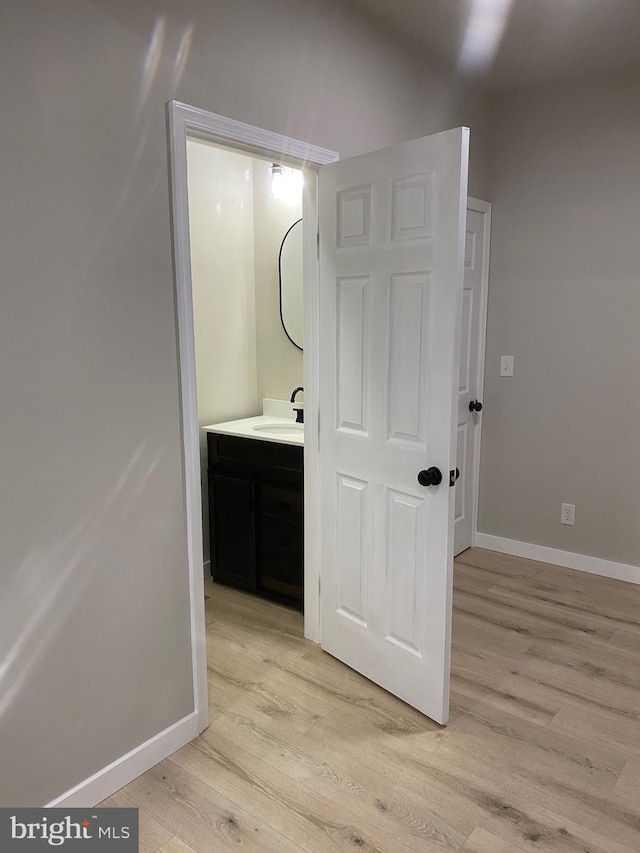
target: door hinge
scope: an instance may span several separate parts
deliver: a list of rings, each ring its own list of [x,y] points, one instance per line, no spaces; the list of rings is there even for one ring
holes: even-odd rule
[[[317,233],[316,247],[317,245],[317,259],[319,260],[320,237],[319,232],[319,230]]]
[[[456,470],[450,470],[449,475],[449,485],[450,487],[454,486],[456,481],[459,477],[460,473],[458,468],[454,469]]]

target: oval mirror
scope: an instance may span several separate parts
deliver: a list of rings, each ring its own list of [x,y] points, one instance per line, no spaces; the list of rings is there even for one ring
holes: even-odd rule
[[[280,315],[283,328],[290,341],[299,349],[303,350],[303,238],[302,219],[299,219],[289,228],[284,237],[280,248],[279,261],[280,303]]]

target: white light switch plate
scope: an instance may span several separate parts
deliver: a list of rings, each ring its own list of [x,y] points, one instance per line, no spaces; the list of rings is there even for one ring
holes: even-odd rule
[[[504,355],[500,357],[500,377],[506,377],[513,376],[514,366],[514,357],[510,355],[508,356]]]

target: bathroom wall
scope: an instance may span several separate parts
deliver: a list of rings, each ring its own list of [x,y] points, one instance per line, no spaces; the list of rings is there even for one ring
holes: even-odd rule
[[[270,196],[271,173],[269,163],[255,159],[253,163],[256,307],[258,398],[289,399],[293,389],[303,384],[303,353],[293,345],[284,332],[280,318],[278,260],[282,239],[292,224],[302,216],[301,199],[293,202],[285,198],[274,198]]]
[[[201,425],[255,415],[259,402],[256,363],[256,325],[252,159],[220,148],[198,139],[189,139],[187,143],[189,182],[189,216],[195,343],[196,347],[198,406]]]
[[[273,198],[271,194],[271,164],[194,138],[187,141],[190,242],[199,426],[261,414],[263,398],[289,399],[292,389],[303,383],[303,355],[286,337],[280,321],[278,259],[282,238],[292,223],[302,216],[301,199]],[[200,432],[203,530],[203,547],[206,575],[210,558],[208,504],[206,432]]]
[[[279,252],[283,237],[293,223],[302,217],[302,199],[274,198],[271,193],[271,163],[220,148],[201,139],[189,139],[187,146],[189,177],[189,206],[194,320],[200,426],[261,413],[263,398],[289,399],[292,389],[303,382],[303,354],[287,338],[280,319],[279,290]]]
[[[253,160],[249,157],[222,149],[200,139],[187,140],[190,242],[199,426],[256,415],[261,409],[257,381],[253,190]],[[206,433],[200,432],[204,561],[209,561],[209,542]]]
[[[482,100],[448,76],[430,70],[428,52],[414,50],[347,6],[330,0],[139,0],[3,0],[0,39],[3,120],[0,124],[0,254],[2,269],[2,310],[0,314],[0,397],[3,411],[0,503],[0,804],[40,806],[69,790],[184,718],[193,708],[188,573],[167,153],[166,104],[172,98],[334,150],[344,157],[464,123],[472,125],[472,193],[482,196],[486,185],[481,146]]]

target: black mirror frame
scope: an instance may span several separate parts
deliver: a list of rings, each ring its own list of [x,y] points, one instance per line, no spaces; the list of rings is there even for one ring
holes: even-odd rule
[[[278,262],[279,284],[279,305],[281,324],[286,336],[295,347],[301,351],[303,351],[303,347],[296,343],[292,338],[287,330],[283,317],[282,302],[282,253],[285,242],[289,234],[295,226],[302,222],[302,217],[293,223],[284,235],[280,248]]]

